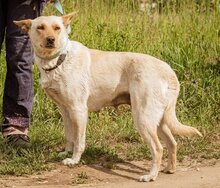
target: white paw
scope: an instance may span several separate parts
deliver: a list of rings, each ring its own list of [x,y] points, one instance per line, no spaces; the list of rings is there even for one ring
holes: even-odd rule
[[[62,161],[63,164],[71,167],[77,164],[78,164],[79,161],[75,160],[71,158],[67,158]]]
[[[141,182],[148,182],[156,180],[157,176],[156,175],[152,175],[148,174],[150,175],[145,175],[140,177],[139,180]]]

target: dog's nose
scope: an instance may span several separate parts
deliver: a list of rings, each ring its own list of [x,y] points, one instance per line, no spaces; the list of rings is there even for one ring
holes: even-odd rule
[[[48,44],[53,44],[55,41],[55,37],[51,36],[48,36],[46,39]]]

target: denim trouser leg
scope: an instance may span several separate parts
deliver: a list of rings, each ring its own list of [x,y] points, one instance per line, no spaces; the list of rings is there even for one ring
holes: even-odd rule
[[[6,20],[5,25],[1,25],[0,31],[6,29],[6,34],[5,38],[6,46],[6,54],[7,70],[5,83],[4,87],[3,106],[3,123],[2,128],[3,134],[10,127],[16,127],[21,130],[27,128],[29,125],[32,108],[34,92],[33,91],[32,65],[33,61],[33,54],[31,46],[30,40],[27,34],[21,32],[21,29],[16,26],[13,22],[15,20],[29,19],[33,19],[41,14],[44,1],[36,0],[1,0],[3,4],[1,8],[5,10],[2,19]],[[0,40],[2,37],[3,33],[0,33]]]

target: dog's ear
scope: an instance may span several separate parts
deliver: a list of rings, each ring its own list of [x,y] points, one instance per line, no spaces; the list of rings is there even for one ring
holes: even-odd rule
[[[17,21],[13,21],[14,23],[15,24],[21,28],[21,29],[24,33],[28,33],[28,32],[30,29],[32,24],[32,20],[31,19],[27,19],[25,20]]]
[[[76,11],[74,12],[73,12],[69,14],[62,16],[63,23],[66,28],[67,28],[69,24],[70,24],[72,19],[78,12]]]

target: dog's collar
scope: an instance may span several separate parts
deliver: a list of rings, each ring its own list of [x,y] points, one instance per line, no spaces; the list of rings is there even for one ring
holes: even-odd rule
[[[65,53],[61,54],[60,54],[55,66],[54,66],[50,68],[42,68],[45,72],[49,72],[53,70],[54,70],[63,63],[65,59],[67,54],[63,54]]]

